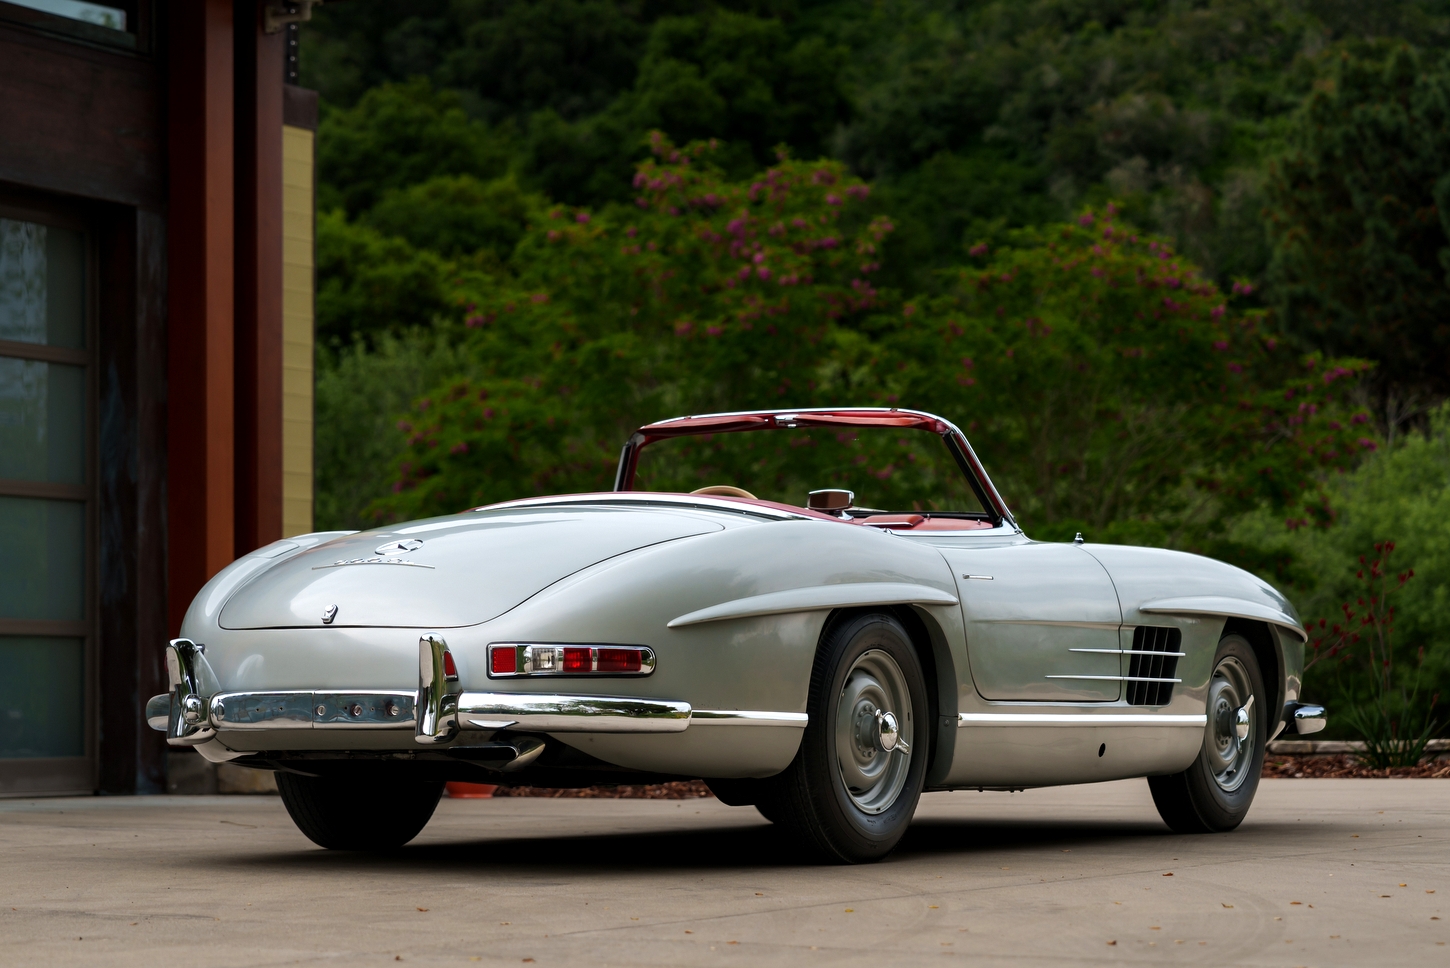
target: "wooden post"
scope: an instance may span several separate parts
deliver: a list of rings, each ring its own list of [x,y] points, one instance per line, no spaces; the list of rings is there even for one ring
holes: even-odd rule
[[[236,241],[236,463],[235,552],[238,557],[283,536],[283,170],[282,166],[283,90],[286,33],[264,33],[264,0],[237,0],[235,7],[236,95]]]
[[[207,579],[235,558],[234,361],[234,90],[233,5],[231,0],[189,0],[168,5],[169,122],[168,315],[168,611],[170,630],[174,636],[193,597]]]

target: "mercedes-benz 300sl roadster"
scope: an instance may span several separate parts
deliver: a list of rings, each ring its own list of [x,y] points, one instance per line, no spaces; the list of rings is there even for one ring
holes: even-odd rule
[[[285,806],[305,835],[328,849],[388,849],[409,842],[429,820],[447,780],[567,787],[702,778],[724,803],[753,806],[824,859],[861,862],[885,856],[903,835],[924,790],[1012,789],[1146,776],[1161,817],[1177,832],[1229,831],[1243,820],[1256,790],[1266,741],[1281,731],[1306,734],[1324,726],[1324,709],[1299,702],[1305,633],[1288,600],[1254,575],[1211,559],[1163,549],[1028,540],[962,433],[945,419],[912,410],[846,409],[732,413],[679,418],[644,426],[625,443],[613,491],[523,499],[369,531],[299,535],[256,550],[221,571],[198,593],[166,654],[172,691],[150,700],[147,720],[176,746],[193,746],[206,758],[274,770]]]

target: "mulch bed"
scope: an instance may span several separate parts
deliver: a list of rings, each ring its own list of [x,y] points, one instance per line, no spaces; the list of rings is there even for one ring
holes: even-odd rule
[[[500,786],[493,793],[494,797],[592,798],[647,799],[677,800],[714,797],[703,780],[695,780],[643,785],[598,786],[580,788],[564,788],[558,789],[527,786]]]
[[[1450,778],[1450,761],[1439,759],[1424,760],[1418,766],[1380,769],[1366,767],[1350,754],[1302,756],[1270,755],[1266,759],[1261,776],[1265,778]]]

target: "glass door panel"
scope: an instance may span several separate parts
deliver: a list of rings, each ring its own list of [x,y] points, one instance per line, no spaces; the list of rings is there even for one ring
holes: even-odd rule
[[[85,714],[81,699],[84,695],[84,641],[77,638],[27,637],[0,636],[0,759],[28,758],[80,757],[85,755]]]
[[[88,680],[91,632],[89,512],[92,500],[89,432],[91,406],[88,343],[87,243],[83,233],[71,228],[0,216],[0,544],[7,552],[0,560],[0,794],[88,790],[91,786],[91,735]]]
[[[0,478],[73,484],[84,484],[85,446],[85,371],[84,367],[0,356]]]

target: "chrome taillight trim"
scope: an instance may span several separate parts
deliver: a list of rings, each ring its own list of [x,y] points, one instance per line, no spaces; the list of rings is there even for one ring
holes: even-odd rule
[[[656,656],[652,649],[646,646],[580,643],[490,643],[487,648],[487,674],[489,678],[500,679],[545,676],[629,677],[636,678],[651,675],[656,668]],[[641,668],[637,671],[611,671],[598,668],[601,649],[623,651],[638,654]],[[590,668],[566,670],[563,666],[565,649],[585,649],[590,649]],[[514,672],[495,672],[495,651],[512,650],[514,654]]]

